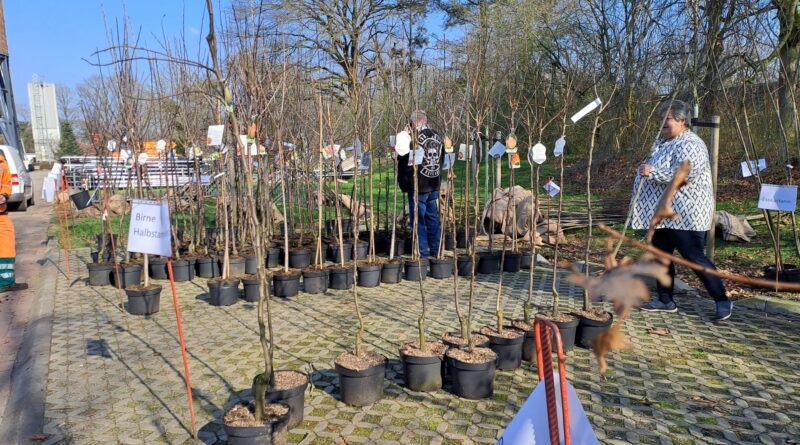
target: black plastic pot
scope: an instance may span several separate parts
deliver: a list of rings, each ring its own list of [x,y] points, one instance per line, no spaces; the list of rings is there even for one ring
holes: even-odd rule
[[[266,390],[266,401],[272,403],[283,403],[289,406],[289,415],[286,429],[292,429],[302,422],[304,415],[304,393],[309,383],[308,374],[298,371],[292,371],[306,375],[306,383],[295,387],[282,390]],[[275,372],[280,374],[280,370]]]
[[[162,287],[158,285],[151,285],[150,289],[126,289],[125,292],[128,297],[128,312],[133,315],[150,315],[159,312],[160,308],[160,294],[162,290]]]
[[[523,332],[515,328],[506,327],[505,330],[512,330],[519,333],[518,337],[514,338],[507,338],[488,334],[481,332],[484,335],[488,336],[490,340],[489,348],[497,354],[496,368],[502,370],[509,370],[518,368],[521,364],[522,358],[522,349],[525,337]]]
[[[244,300],[248,302],[259,302],[259,295],[260,279],[242,279],[242,282],[244,290]]]
[[[265,261],[267,268],[273,268],[277,267],[280,263],[281,256],[280,255],[280,249],[277,247],[270,247],[267,251]]]
[[[298,269],[302,269],[308,267],[310,263],[311,259],[311,253],[310,249],[306,248],[297,248],[289,250],[289,267]]]
[[[299,292],[301,273],[298,271],[294,270],[289,272],[289,274],[273,274],[274,296],[285,298],[296,296]]]
[[[358,260],[362,260],[366,259],[369,253],[369,251],[370,247],[368,242],[359,242],[357,245],[356,250],[357,258]]]
[[[199,257],[196,261],[197,276],[204,278],[214,278],[219,276],[219,265],[217,259],[213,257]]]
[[[258,271],[257,256],[255,255],[245,255],[245,274],[252,275],[256,275]]]
[[[435,279],[444,279],[452,277],[454,268],[454,262],[452,257],[448,258],[444,258],[440,259],[433,258],[429,259],[430,276]]]
[[[457,343],[451,342],[447,340],[444,337],[440,340],[450,348],[459,349],[466,348],[466,345],[461,345]],[[480,342],[476,342],[476,347],[489,348],[489,340],[487,336],[486,339]],[[478,335],[483,335],[482,333]]]
[[[226,280],[216,280],[208,282],[210,300],[209,303],[215,306],[228,306],[234,304],[238,300],[239,292],[239,279],[228,279]]]
[[[150,278],[158,280],[165,280],[169,279],[166,267],[167,262],[166,258],[149,258],[149,266],[148,264]]]
[[[400,357],[403,367],[405,383],[408,388],[414,391],[427,392],[436,391],[442,388],[443,378],[443,356],[421,356],[407,355],[400,351]]]
[[[521,254],[520,263],[520,267],[523,269],[529,269],[532,267],[533,261],[533,252],[529,250],[528,251],[524,251],[520,252]]]
[[[536,332],[532,329],[528,330],[524,330],[524,340],[522,346],[522,360],[525,361],[530,362],[534,361],[536,356],[535,333]]]
[[[327,220],[325,223],[325,229],[327,233],[333,236],[338,236],[338,225],[336,220]],[[346,236],[351,233],[351,223],[349,219],[344,219],[346,220],[342,220],[342,232],[344,236]]]
[[[229,276],[234,277],[239,277],[245,274],[245,267],[246,259],[242,257],[229,256]],[[224,257],[220,256],[220,268],[223,268]]]
[[[389,255],[390,251],[391,243],[391,233],[388,233],[385,238],[380,239],[376,238],[376,253],[382,254]],[[403,255],[404,251],[404,246],[405,242],[403,239],[395,237],[395,250],[394,254],[396,258],[397,257]]]
[[[388,262],[383,265],[381,273],[381,282],[387,284],[392,284],[399,283],[401,279],[401,274],[403,270],[402,265],[403,267],[403,262]]]
[[[86,190],[84,190],[70,195],[70,197],[73,202],[78,210],[82,210],[86,208],[90,205],[90,193]]]
[[[328,274],[327,270],[306,269],[302,272],[303,276],[304,293],[317,294],[326,292],[328,287]]]
[[[186,260],[177,260],[172,262],[172,266],[173,278],[175,282],[184,282],[192,280],[191,265],[190,261]]]
[[[337,266],[333,266],[328,269],[329,275],[329,288],[339,290],[350,289],[353,284],[353,268],[347,266],[343,267]]]
[[[579,323],[576,336],[577,337],[576,342],[579,346],[586,348],[591,348],[593,339],[610,328],[613,322],[613,314],[609,312],[606,313],[610,316],[607,320],[601,321],[586,317],[582,315],[579,318]]]
[[[478,258],[477,271],[480,274],[492,274],[500,272],[500,253],[481,252],[477,254]]]
[[[340,255],[340,249],[338,244],[332,244],[328,246],[328,257],[332,262],[341,264]],[[348,262],[352,259],[353,247],[352,243],[347,242],[342,243],[343,250],[343,254],[344,262]]]
[[[783,264],[782,270],[779,277],[779,281],[786,282],[791,282],[795,283],[800,282],[800,268],[793,264]],[[764,278],[770,280],[774,280],[776,275],[776,265],[768,265],[763,268]]]
[[[361,371],[350,370],[335,363],[335,369],[339,376],[339,379],[342,401],[346,404],[353,406],[365,406],[373,403],[379,400],[383,397],[386,360],[381,363]]]
[[[382,273],[381,275],[382,266],[378,264],[376,265],[364,265],[356,267],[358,270],[357,279],[359,287],[376,287],[380,285]]]
[[[115,267],[113,263],[88,263],[87,266],[89,277],[89,284],[92,286],[102,286],[111,284],[112,280],[112,276]]]
[[[460,397],[476,400],[486,398],[492,396],[495,371],[495,359],[484,363],[465,363],[446,354],[446,358],[452,381],[452,389],[453,393]]]
[[[505,252],[503,263],[503,271],[515,273],[520,271],[521,267],[521,252]]]
[[[456,232],[456,248],[468,248],[468,242],[467,231],[463,228],[459,228]],[[474,238],[475,230],[471,229],[472,238]]]
[[[116,273],[112,269],[111,277],[115,287],[118,283],[122,289],[132,286],[140,285],[143,266],[139,264],[129,264],[119,266],[119,276],[120,282],[116,283]]]
[[[450,251],[452,251],[455,247],[455,242],[452,236],[448,233],[449,234],[445,234],[444,243],[444,249]]]
[[[287,424],[290,417],[290,411],[284,415],[276,418],[269,423],[264,425],[249,427],[242,427],[226,425],[223,421],[223,427],[227,436],[227,443],[230,445],[271,445],[284,443],[283,438],[277,437],[287,431]]]
[[[473,273],[473,262],[471,256],[467,255],[460,255],[457,262],[458,274],[459,276],[468,277],[472,277]]]
[[[419,261],[415,260],[405,260],[405,279],[409,281],[413,281],[415,282],[426,279],[428,270],[429,263],[428,259],[420,259]]]
[[[575,317],[575,319],[570,321],[565,322],[555,321],[555,324],[558,326],[562,342],[563,351],[566,352],[574,348],[575,342],[578,327],[580,320],[579,318]],[[552,343],[552,351],[557,353],[557,347],[554,341]]]
[[[197,261],[197,257],[191,256],[193,257],[186,258],[189,263],[189,270],[190,280],[194,279],[196,275],[197,266],[196,265]]]

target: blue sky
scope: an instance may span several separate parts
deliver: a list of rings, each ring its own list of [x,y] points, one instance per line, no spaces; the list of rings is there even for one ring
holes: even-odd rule
[[[10,57],[10,66],[16,103],[27,109],[27,84],[36,73],[42,81],[75,86],[84,79],[98,73],[98,69],[86,62],[94,51],[107,47],[106,26],[114,30],[117,21],[121,24],[123,15],[128,15],[130,25],[141,32],[142,45],[156,48],[164,33],[170,40],[184,34],[190,55],[196,54],[199,46],[205,47],[205,29],[207,22],[205,11],[205,1],[201,0],[102,0],[1,0],[3,3]],[[431,13],[425,23],[429,30],[441,30],[442,13]],[[228,0],[215,0],[214,4],[216,9],[228,4]]]

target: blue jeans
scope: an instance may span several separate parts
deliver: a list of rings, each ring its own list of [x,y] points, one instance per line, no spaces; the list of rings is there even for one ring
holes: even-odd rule
[[[661,250],[672,254],[676,248],[684,259],[713,269],[717,269],[712,261],[706,256],[704,250],[707,231],[693,231],[670,229],[656,229],[651,245]],[[703,284],[708,292],[715,301],[728,301],[724,285],[720,278],[706,273],[694,271]],[[668,303],[673,301],[673,285],[666,287],[657,283],[657,293],[661,302]],[[671,261],[669,268],[669,273],[673,281],[676,274],[674,265]]]
[[[433,192],[419,193],[417,207],[419,212],[418,221],[417,234],[419,245],[419,253],[422,258],[426,258],[430,256],[433,251],[434,255],[438,253],[440,232],[440,224],[437,205],[438,197],[438,190]],[[413,231],[414,217],[414,194],[412,192],[408,194],[409,210],[409,226]]]

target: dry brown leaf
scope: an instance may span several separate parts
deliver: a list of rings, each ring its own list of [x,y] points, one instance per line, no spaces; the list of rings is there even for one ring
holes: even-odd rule
[[[623,334],[620,329],[620,322],[618,320],[606,331],[598,335],[592,342],[593,350],[597,359],[600,373],[604,374],[607,369],[607,362],[605,357],[608,352],[615,350],[623,350],[630,349],[630,345]]]
[[[35,434],[29,438],[29,440],[34,441],[43,441],[48,439],[49,438],[49,434],[41,433],[37,433]]]
[[[668,328],[660,327],[653,327],[655,328],[650,328],[648,329],[648,333],[661,336],[665,336],[670,334],[670,330]]]
[[[342,438],[336,438],[334,442],[335,445],[347,445],[347,442]]]
[[[654,405],[652,404],[656,403],[646,398],[642,399],[637,402],[642,405],[649,406]]]

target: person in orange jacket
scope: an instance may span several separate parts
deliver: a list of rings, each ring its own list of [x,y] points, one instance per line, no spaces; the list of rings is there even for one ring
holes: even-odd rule
[[[13,223],[7,213],[7,202],[12,192],[12,179],[9,165],[2,151],[0,151],[0,293],[13,291],[27,289],[27,284],[15,282],[15,259],[16,255],[15,246],[15,236]]]

